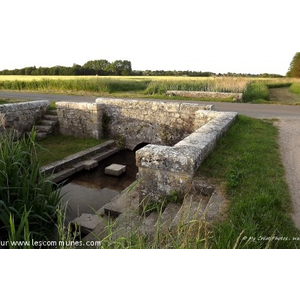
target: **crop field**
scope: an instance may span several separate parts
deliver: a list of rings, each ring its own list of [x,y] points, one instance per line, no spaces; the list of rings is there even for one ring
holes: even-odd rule
[[[0,90],[27,91],[72,94],[81,94],[101,96],[130,97],[153,98],[160,98],[164,99],[169,98],[176,99],[176,97],[166,95],[167,90],[205,91],[208,92],[223,92],[244,93],[247,102],[259,99],[265,101],[269,100],[268,88],[273,87],[284,87],[291,86],[293,83],[300,84],[300,79],[290,78],[264,78],[242,77],[196,77],[174,76],[37,76],[15,75],[0,75]],[[212,100],[206,99],[196,98],[193,100]]]

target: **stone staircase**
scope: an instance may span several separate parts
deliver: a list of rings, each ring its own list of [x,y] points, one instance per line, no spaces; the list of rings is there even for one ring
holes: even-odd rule
[[[93,215],[91,214],[84,214],[71,222],[80,226],[82,233],[87,235],[82,239],[85,241],[100,241],[108,237],[112,240],[120,238],[128,238],[133,232],[149,238],[153,237],[158,233],[165,233],[170,232],[178,227],[191,223],[195,221],[211,222],[220,215],[225,203],[225,199],[218,188],[210,186],[204,183],[197,182],[192,190],[184,199],[182,203],[177,203],[169,202],[166,206],[148,213],[141,213],[139,202],[138,189],[131,186],[120,195],[116,197]]]
[[[58,123],[58,119],[56,110],[52,110],[47,113],[48,114],[43,115],[42,119],[39,121],[37,125],[35,125],[36,134],[37,139],[42,139],[48,137],[48,136],[56,133],[57,131]]]

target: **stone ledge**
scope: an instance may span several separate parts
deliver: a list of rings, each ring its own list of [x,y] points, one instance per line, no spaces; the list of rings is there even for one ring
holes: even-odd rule
[[[61,160],[52,163],[47,165],[40,168],[40,172],[49,175],[55,172],[58,172],[71,165],[75,165],[89,158],[94,159],[93,155],[97,157],[96,161],[100,161],[99,157],[104,157],[104,158],[116,152],[117,151],[116,147],[116,143],[114,140],[110,140],[103,143],[88,149],[69,156]],[[113,153],[105,153],[110,150],[113,152]]]
[[[220,99],[233,98],[233,100],[237,101],[241,101],[243,97],[243,93],[222,92],[218,92],[198,91],[192,91],[174,90],[170,90],[165,93],[168,95],[174,96],[193,97],[198,97],[215,99],[219,98]]]

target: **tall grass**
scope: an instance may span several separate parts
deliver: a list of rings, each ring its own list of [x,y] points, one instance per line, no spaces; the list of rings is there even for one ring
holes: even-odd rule
[[[270,98],[269,90],[267,86],[264,82],[255,82],[248,85],[246,90],[244,92],[243,97],[243,101],[246,102],[250,102],[259,100],[263,100],[268,101]]]
[[[55,212],[60,199],[59,190],[53,191],[52,182],[40,174],[40,164],[35,151],[35,134],[33,131],[31,136],[24,136],[18,139],[12,131],[4,131],[0,136],[0,233],[1,240],[14,239],[19,239],[23,240],[29,237],[30,231],[30,237],[37,240],[50,238],[53,234],[53,230],[55,222]]]
[[[170,81],[164,80],[166,81],[154,81],[149,83],[147,89],[146,87],[145,93],[149,95],[160,94],[164,94],[166,91],[171,90],[199,91],[220,92],[234,92],[241,93],[245,91],[249,82],[249,80],[245,78],[237,78],[232,77],[228,78],[220,78],[201,80],[184,80],[176,81],[174,80]]]
[[[148,83],[148,81],[134,80],[119,80],[115,79],[95,78],[91,78],[85,79],[79,78],[81,79],[54,79],[28,80],[6,80],[0,81],[0,89],[7,90],[17,90],[19,91],[24,90],[45,91],[64,92],[62,91],[77,92],[81,91],[88,92],[92,92],[111,93],[121,91],[135,91],[144,90]]]

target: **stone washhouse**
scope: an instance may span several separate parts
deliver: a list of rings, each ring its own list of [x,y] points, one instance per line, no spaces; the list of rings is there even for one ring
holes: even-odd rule
[[[139,148],[139,145],[147,145],[136,151],[136,164],[138,168],[139,190],[139,199],[150,197],[153,201],[158,201],[163,197],[173,192],[186,193],[199,166],[214,147],[218,139],[224,134],[234,121],[237,116],[237,112],[222,112],[214,111],[212,105],[203,105],[198,103],[140,100],[114,99],[98,98],[94,103],[56,102],[59,132],[64,135],[71,135],[81,137],[90,137],[99,139],[106,135],[116,140],[125,148],[133,150]],[[0,105],[0,114],[3,121],[0,125],[0,132],[7,128],[13,128],[20,135],[31,130],[37,120],[43,117],[50,103],[46,100],[30,102]]]
[[[93,103],[56,102],[60,134],[82,137],[92,137],[98,139],[106,135],[119,141],[124,148],[135,150],[141,145],[147,145],[136,151],[136,164],[138,168],[138,185],[140,201],[148,197],[155,202],[174,192],[184,194],[188,191],[197,170],[205,158],[215,146],[217,141],[229,128],[237,116],[237,112],[215,112],[212,105],[204,105],[195,103],[141,100],[113,99],[99,98]]]

